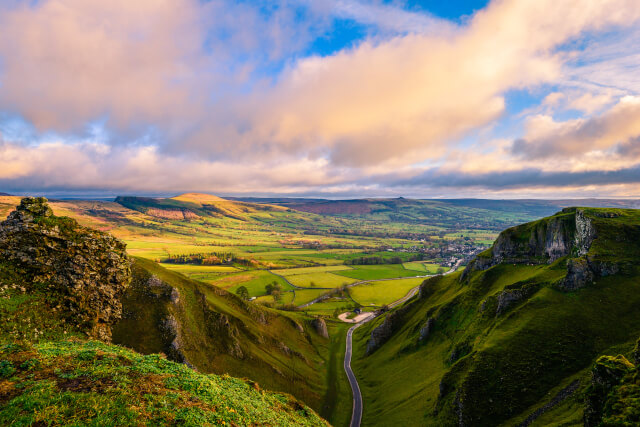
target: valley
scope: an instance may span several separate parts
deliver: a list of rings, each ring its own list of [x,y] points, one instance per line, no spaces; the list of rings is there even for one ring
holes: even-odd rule
[[[205,373],[246,378],[269,390],[293,395],[333,425],[349,425],[352,419],[351,388],[362,391],[362,425],[424,424],[453,425],[490,425],[520,423],[546,404],[548,408],[534,419],[562,418],[578,424],[584,410],[576,396],[588,389],[591,364],[597,356],[628,350],[640,331],[633,317],[636,307],[633,260],[638,250],[632,243],[640,223],[634,210],[615,208],[562,209],[563,202],[530,202],[497,204],[489,200],[484,208],[476,201],[414,201],[410,200],[314,202],[299,212],[292,200],[277,206],[277,200],[245,202],[192,193],[168,199],[117,198],[115,202],[49,200],[53,215],[75,219],[82,226],[108,233],[124,242],[131,262],[131,282],[120,298],[123,313],[113,327],[113,342],[144,354],[160,353]],[[6,216],[22,202],[18,197],[0,196],[0,214]],[[546,397],[570,386],[572,391],[560,403],[549,406]],[[512,372],[513,380],[495,380],[495,372]],[[24,333],[24,327],[15,322],[13,333]],[[616,335],[603,332],[618,323]],[[484,400],[487,395],[496,401],[495,408]],[[541,365],[531,373],[526,366]],[[536,214],[553,215],[541,220]]]

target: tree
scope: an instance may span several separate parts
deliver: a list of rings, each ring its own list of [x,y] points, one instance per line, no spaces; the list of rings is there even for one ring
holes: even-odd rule
[[[245,300],[249,300],[250,298],[250,296],[248,290],[245,286],[240,286],[236,291],[236,295],[242,299]]]
[[[439,267],[436,271],[436,274],[440,275],[444,273],[445,271],[443,267]]]
[[[274,302],[280,302],[281,300],[281,293],[279,289],[275,289],[277,290],[273,290],[271,294],[274,300]]]
[[[271,283],[266,285],[265,288],[267,295],[271,295],[276,292],[278,292],[278,293],[282,291],[282,287],[281,286],[278,282],[274,281]]]

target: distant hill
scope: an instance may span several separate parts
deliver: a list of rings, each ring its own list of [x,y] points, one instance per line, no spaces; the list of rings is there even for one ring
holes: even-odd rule
[[[620,425],[636,425],[640,399],[635,367],[628,360],[639,360],[633,357],[635,341],[640,335],[640,266],[640,210],[606,208],[567,208],[552,216],[502,231],[492,247],[479,255],[460,273],[428,279],[421,287],[419,295],[404,306],[361,327],[354,335],[356,344],[352,365],[360,380],[365,402],[365,423],[369,424],[436,425],[554,425],[561,419],[563,425],[582,425],[584,412],[591,426],[598,425],[603,416],[616,417]],[[616,393],[606,405],[604,399],[613,388]],[[614,359],[597,359],[602,355],[618,356]],[[591,396],[585,407],[584,394]]]
[[[227,201],[224,199],[214,195],[199,193],[185,193],[178,196],[173,197],[172,199],[186,202],[196,203],[201,205]]]
[[[179,220],[210,216],[215,217],[228,217],[241,220],[246,220],[248,214],[267,211],[285,211],[285,207],[226,200],[212,195],[196,193],[186,193],[172,198],[153,198],[125,196],[116,197],[115,202],[123,206],[155,217]]]
[[[12,196],[12,195],[7,193],[1,192],[0,191],[0,196]]]
[[[390,199],[379,198],[338,200],[295,198],[229,198],[234,200],[258,203],[266,203],[289,207],[296,210],[325,215],[344,216],[358,216],[373,217],[383,215],[392,215],[399,211],[405,214],[393,218],[397,220],[418,220],[424,217],[430,217],[442,210],[448,211],[458,208],[487,211],[497,211],[507,213],[514,213],[537,217],[548,216],[565,207],[574,206],[624,208],[640,208],[640,200],[634,199],[570,199],[554,200],[532,199],[498,200],[494,199],[414,199],[401,197]]]

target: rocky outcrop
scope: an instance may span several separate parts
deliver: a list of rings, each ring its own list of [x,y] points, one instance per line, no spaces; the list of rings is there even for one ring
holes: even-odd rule
[[[435,319],[431,316],[425,323],[419,332],[419,341],[422,342],[426,341],[429,336],[433,330],[433,329],[435,325]]]
[[[618,271],[617,266],[594,263],[588,256],[589,251],[597,235],[597,231],[592,220],[582,209],[572,208],[567,208],[552,217],[510,228],[502,232],[496,240],[492,248],[478,255],[465,269],[461,277],[461,281],[467,280],[472,271],[485,270],[501,263],[524,264],[538,264],[551,263],[565,256],[569,257],[567,264],[567,277],[557,285],[562,290],[571,291],[584,287],[593,282],[596,277],[612,274]],[[504,296],[506,302],[518,297],[517,292]]]
[[[528,298],[538,290],[538,286],[533,284],[528,284],[517,288],[511,288],[505,289],[497,295],[497,300],[496,317],[498,317],[505,312],[512,306]]]
[[[366,352],[367,355],[371,354],[392,337],[395,331],[401,327],[408,312],[413,308],[417,301],[412,302],[392,312],[385,317],[384,321],[371,332],[371,337],[367,343]]]
[[[565,291],[574,291],[585,287],[594,282],[597,277],[604,277],[618,273],[621,268],[616,264],[594,261],[587,255],[582,257],[569,259],[567,262],[567,274],[563,280],[557,284],[557,287]]]
[[[603,417],[603,410],[611,392],[614,387],[618,386],[626,375],[634,371],[635,367],[622,354],[615,357],[611,356],[601,356],[596,362],[592,371],[592,382],[585,395],[584,426],[589,427],[600,425]]]
[[[240,359],[244,358],[244,353],[240,345],[238,328],[234,325],[229,317],[225,314],[215,311],[210,308],[205,295],[197,291],[196,293],[199,297],[204,317],[205,325],[204,323],[206,333],[218,346],[217,350],[222,353],[226,353],[235,358]]]
[[[527,427],[530,425],[538,418],[561,403],[574,394],[580,385],[580,380],[575,380],[560,391],[547,403],[543,406],[538,409],[528,416],[523,422],[518,425],[518,427]]]
[[[312,322],[312,325],[316,332],[321,336],[325,338],[329,338],[329,335],[327,326],[325,321],[323,318],[317,317],[319,318],[315,318]]]
[[[105,233],[80,226],[76,221],[70,218],[54,216],[45,198],[24,198],[19,205],[0,226],[0,259],[11,262],[27,279],[25,283],[46,288],[51,294],[51,300],[57,300],[68,320],[87,332],[91,337],[110,341],[112,324],[121,316],[122,308],[120,299],[131,279],[130,264],[125,252],[125,244]]]

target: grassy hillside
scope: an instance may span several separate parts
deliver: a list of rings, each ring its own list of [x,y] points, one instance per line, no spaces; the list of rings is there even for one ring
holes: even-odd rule
[[[0,423],[6,425],[253,425],[323,426],[328,424],[310,410],[290,396],[262,391],[257,383],[224,376],[201,374],[181,364],[169,361],[158,355],[145,356],[123,348],[95,341],[58,341],[33,344],[3,344],[0,348]]]
[[[501,234],[493,248],[482,254],[465,272],[427,280],[422,286],[420,295],[395,312],[393,322],[380,318],[360,328],[354,336],[355,352],[352,364],[360,382],[365,402],[364,425],[472,425],[476,426],[515,425],[526,421],[525,425],[581,425],[583,418],[585,392],[591,384],[591,367],[598,356],[630,352],[640,332],[640,272],[636,265],[640,249],[640,212],[626,209],[585,209],[567,209],[555,216],[507,230]],[[389,338],[366,355],[372,332],[377,328],[390,330]]]
[[[296,313],[275,311],[242,300],[236,296],[221,289],[189,279],[177,273],[165,269],[150,261],[138,258],[132,266],[133,280],[123,299],[123,318],[114,328],[114,342],[125,345],[143,353],[164,353],[173,359],[187,362],[201,371],[251,378],[266,388],[291,393],[319,411],[326,392],[325,362],[329,355],[329,341],[318,334],[311,324],[311,319]]]

